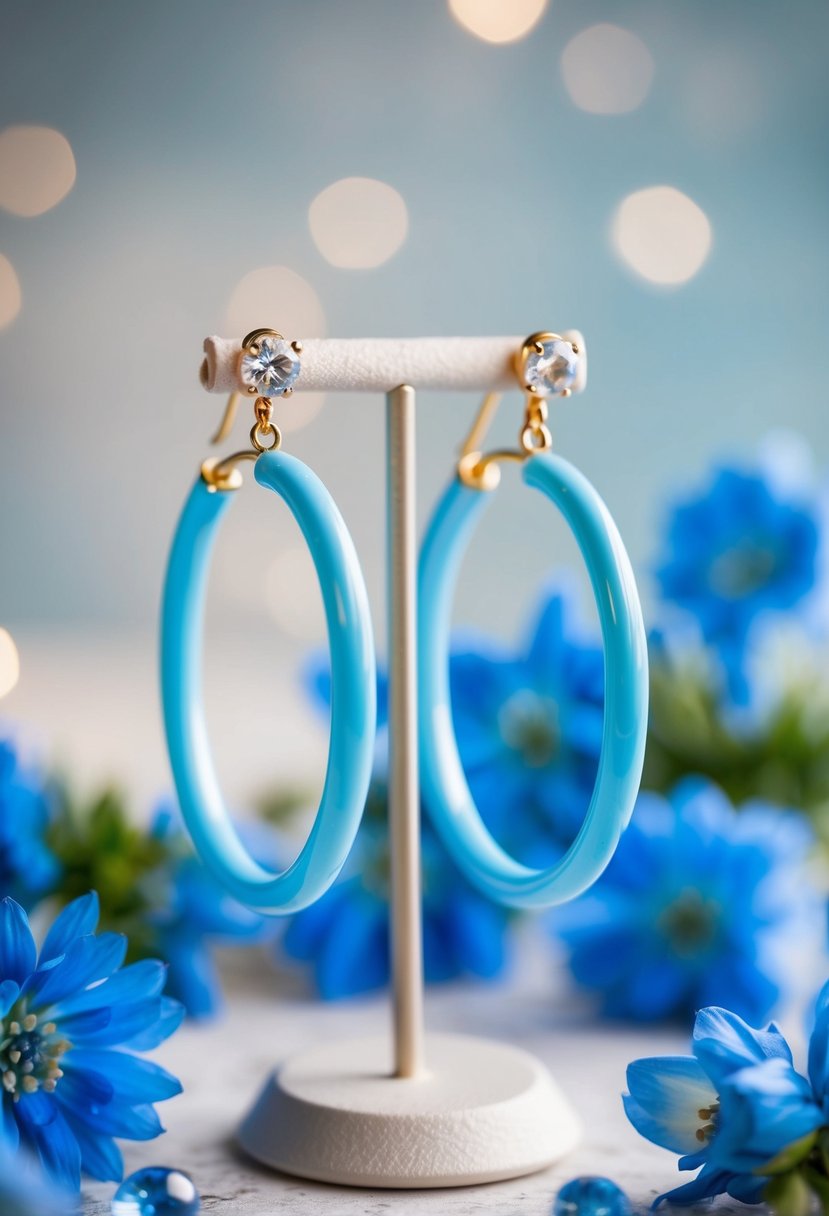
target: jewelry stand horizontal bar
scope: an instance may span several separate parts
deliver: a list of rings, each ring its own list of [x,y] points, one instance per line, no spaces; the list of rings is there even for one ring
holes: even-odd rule
[[[420,804],[417,744],[415,389],[489,392],[519,387],[514,360],[525,338],[307,339],[291,332],[286,338],[302,340],[301,367],[295,390],[383,392],[387,403],[386,445],[390,709],[389,790],[393,1030],[385,1038],[318,1044],[276,1067],[238,1131],[241,1145],[256,1160],[289,1174],[336,1184],[407,1189],[468,1185],[521,1176],[548,1166],[575,1146],[582,1132],[577,1117],[541,1062],[526,1052],[507,1044],[459,1035],[424,1035],[420,860]],[[209,392],[246,392],[239,376],[242,339],[206,338],[200,381]],[[571,391],[582,392],[587,378],[584,340],[577,330],[564,330],[562,336],[580,345],[580,369]]]
[[[524,337],[381,339],[306,339],[300,334],[290,333],[288,337],[302,339],[301,371],[294,391],[351,391],[387,393],[401,385],[409,385],[419,390],[464,391],[486,392],[517,387],[514,360],[524,341]],[[210,392],[227,393],[246,390],[239,376],[239,357],[242,340],[211,336],[204,341],[205,358],[200,371],[201,384]],[[577,330],[564,330],[561,335],[580,345],[579,371],[572,387],[574,393],[582,391],[586,384],[587,364],[584,339]]]

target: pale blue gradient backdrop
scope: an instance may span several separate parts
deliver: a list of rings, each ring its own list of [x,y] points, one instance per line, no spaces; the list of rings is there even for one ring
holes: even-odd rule
[[[490,46],[457,26],[442,0],[328,2],[24,2],[7,0],[0,15],[0,119],[56,127],[68,137],[78,162],[76,187],[57,208],[34,220],[0,214],[0,244],[22,281],[23,311],[0,336],[2,428],[0,621],[8,626],[152,627],[172,524],[222,405],[199,390],[195,377],[204,334],[224,331],[228,296],[244,273],[268,264],[287,264],[314,285],[333,335],[494,334],[576,326],[586,334],[591,358],[589,393],[552,411],[557,447],[584,469],[606,496],[646,584],[660,502],[722,450],[749,451],[771,426],[793,426],[807,437],[819,462],[829,463],[827,319],[829,315],[828,6],[821,2],[686,0],[556,0],[527,40]],[[286,442],[329,483],[353,531],[379,609],[383,559],[382,402],[331,396],[313,424]],[[514,482],[477,544],[458,612],[478,624],[511,629],[545,566],[572,555],[572,545]],[[613,211],[627,192],[658,183],[676,185],[704,208],[714,230],[713,254],[695,279],[674,291],[650,287],[619,264],[607,236]],[[409,206],[410,234],[400,253],[376,271],[340,271],[326,264],[308,234],[307,205],[331,181],[355,174],[392,183]],[[640,34],[655,60],[654,84],[642,108],[628,115],[601,117],[575,109],[561,81],[560,52],[574,33],[597,21],[611,21]],[[287,522],[249,487],[219,555],[214,614],[242,626],[261,621],[266,562],[292,535]],[[473,402],[424,394],[420,400],[419,463],[424,513],[441,486]],[[517,397],[501,421],[505,437],[516,429]]]

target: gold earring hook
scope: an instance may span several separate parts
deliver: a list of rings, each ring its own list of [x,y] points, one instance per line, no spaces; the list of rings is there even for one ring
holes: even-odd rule
[[[227,402],[224,413],[218,428],[215,433],[210,439],[211,446],[218,445],[226,439],[232,429],[241,396],[240,391],[235,391],[230,394]]]
[[[528,380],[527,363],[531,356],[543,356],[549,344],[567,341],[556,334],[544,331],[533,334],[525,340],[515,358],[515,372],[525,392],[524,420],[519,435],[518,449],[497,449],[485,454],[481,448],[502,396],[498,393],[489,393],[485,397],[463,446],[456,470],[461,481],[470,488],[485,491],[495,490],[500,481],[500,462],[523,462],[532,456],[551,449],[553,444],[551,432],[547,426],[548,412],[546,396],[536,383]],[[559,388],[556,396],[567,397],[571,392],[570,386]],[[581,352],[576,343],[568,343],[575,357]]]

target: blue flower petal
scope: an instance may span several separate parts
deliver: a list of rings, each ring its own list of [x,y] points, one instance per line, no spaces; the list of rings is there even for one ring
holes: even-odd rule
[[[79,1044],[88,1041],[90,1036],[94,1035],[108,1027],[112,1018],[112,1012],[107,1006],[67,1016],[61,1015],[60,1024],[61,1032],[71,1040],[73,1044]]]
[[[36,1103],[29,1103],[29,1098],[37,1098],[42,1095],[24,1095],[18,1105],[18,1116],[24,1124],[47,1175],[60,1185],[74,1192],[78,1192],[80,1188],[81,1154],[77,1140],[55,1102],[51,1102],[52,1116],[47,1122],[41,1119],[42,1112],[35,1111]]]
[[[281,941],[282,948],[290,958],[303,962],[312,961],[317,955],[322,946],[332,919],[336,919],[337,911],[341,904],[348,899],[353,880],[346,879],[332,887],[314,904],[291,917]]]
[[[721,1085],[719,1095],[720,1107],[716,1133],[711,1142],[711,1161],[738,1174],[757,1171],[786,1147],[820,1127],[824,1120],[822,1109],[816,1104],[809,1083],[795,1071],[787,1060],[776,1056],[730,1074]]]
[[[0,983],[0,1018],[4,1017],[18,998],[20,991],[20,986],[16,981],[10,980],[5,980]]]
[[[472,974],[485,978],[493,978],[503,971],[506,958],[506,939],[507,923],[502,909],[472,893],[468,893],[462,889],[452,898],[447,917],[447,932],[453,937],[455,957],[460,960],[462,968]]]
[[[726,1186],[726,1192],[732,1197],[745,1204],[758,1204],[762,1202],[764,1191],[768,1181],[767,1177],[743,1174],[734,1174]]]
[[[117,1007],[157,997],[164,988],[167,972],[166,965],[156,960],[142,960],[118,971],[100,984],[61,1001],[59,1005],[60,1017],[70,1015],[105,1006]]]
[[[65,1057],[63,1068],[64,1072],[56,1091],[57,1099],[61,1107],[82,1109],[93,1107],[102,1107],[112,1102],[116,1095],[116,1087],[111,1079],[101,1073],[77,1067],[76,1048]],[[119,1091],[118,1096],[119,1101],[124,1100]]]
[[[630,1094],[623,1097],[628,1118],[640,1134],[660,1146],[680,1154],[697,1152],[701,1149],[697,1132],[704,1122],[698,1112],[717,1103],[717,1094],[705,1073],[693,1057],[648,1057],[632,1062],[627,1068],[627,1082]]]
[[[388,905],[362,891],[343,907],[335,923],[331,926],[317,961],[317,982],[320,994],[325,999],[334,1000],[371,990],[387,982],[389,969]]]
[[[10,980],[22,985],[35,967],[37,952],[25,911],[16,901],[6,896],[0,903],[0,980]]]
[[[74,1125],[81,1123],[97,1134],[139,1141],[151,1140],[162,1134],[165,1130],[154,1107],[148,1104],[132,1106],[112,1102],[101,1107],[86,1105],[72,1105],[71,1110],[71,1118]]]
[[[664,1202],[680,1206],[694,1205],[705,1199],[712,1198],[726,1192],[733,1175],[722,1169],[706,1165],[695,1179],[657,1197],[651,1206],[655,1209]]]
[[[792,1064],[792,1055],[789,1046],[775,1025],[771,1024],[764,1030],[755,1030],[741,1018],[728,1010],[716,1007],[708,1007],[697,1013],[693,1033],[693,1052],[716,1088],[732,1073],[748,1065],[769,1058],[781,1058]]]
[[[137,1034],[146,1034],[154,1028],[161,1011],[161,1001],[158,997],[126,1004],[116,1004],[74,1014],[67,1018],[60,1017],[60,1028],[74,1044],[101,1048],[129,1044]]]
[[[218,971],[208,947],[201,938],[188,938],[180,934],[162,938],[161,947],[169,968],[166,985],[168,993],[183,1004],[189,1017],[197,1019],[215,1016],[221,1010],[222,1004],[221,986]]]
[[[130,1050],[141,1051],[153,1050],[173,1034],[179,1027],[185,1015],[185,1008],[181,1003],[163,995],[145,1027],[118,1041],[119,1045]]]
[[[89,935],[76,940],[69,945],[64,955],[47,968],[34,973],[26,988],[32,1008],[38,1010],[60,1005],[69,995],[106,979],[119,968],[124,959],[128,943],[125,935],[114,933],[104,933],[97,936]]]
[[[180,1081],[156,1063],[131,1054],[124,1051],[75,1047],[65,1058],[64,1068],[67,1076],[72,1072],[97,1074],[110,1082],[120,1101],[130,1104],[145,1104],[169,1099],[183,1090]]]
[[[808,1062],[808,1074],[817,1099],[823,1104],[825,1114],[829,1119],[829,982],[822,989],[817,998],[815,1022],[809,1045]]]
[[[76,939],[94,933],[98,923],[100,913],[98,893],[93,891],[70,902],[56,918],[46,936],[39,956],[39,966],[62,955]]]
[[[0,1147],[4,1148],[13,1153],[17,1151],[19,1143],[19,1129],[14,1112],[14,1101],[11,1095],[4,1092],[0,1095]]]
[[[112,1138],[88,1127],[83,1121],[73,1119],[70,1112],[67,1118],[80,1149],[83,1170],[92,1177],[100,1181],[120,1182],[124,1174],[123,1159],[120,1151]]]

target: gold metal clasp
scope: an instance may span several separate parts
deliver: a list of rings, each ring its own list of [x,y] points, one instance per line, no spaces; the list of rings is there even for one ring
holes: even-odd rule
[[[499,485],[501,473],[498,464],[509,462],[523,462],[536,453],[549,450],[553,442],[551,433],[546,424],[548,414],[546,402],[533,394],[528,394],[525,406],[524,423],[519,434],[519,447],[515,449],[496,449],[488,453],[483,453],[480,446],[501,400],[501,393],[490,393],[485,398],[464,444],[457,466],[458,475],[461,481],[470,488],[485,491],[492,491]]]

